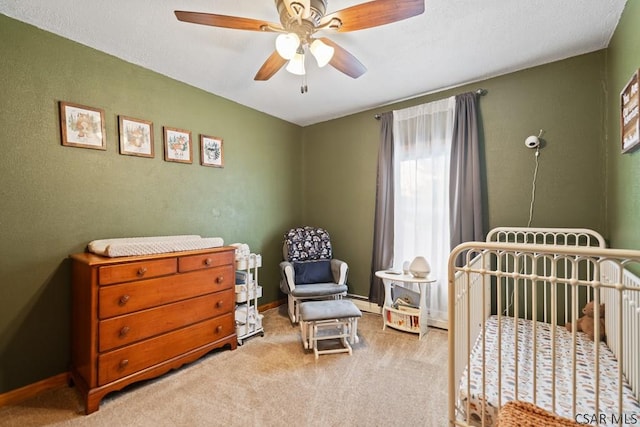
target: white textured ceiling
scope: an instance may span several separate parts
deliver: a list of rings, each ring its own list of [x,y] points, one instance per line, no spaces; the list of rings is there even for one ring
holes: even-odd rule
[[[275,34],[218,28],[180,22],[175,17],[174,10],[187,10],[230,15],[279,22],[274,0],[0,0],[0,13],[28,23],[244,105],[299,125],[308,125],[384,105],[396,101],[601,49],[607,47],[627,0],[426,0],[425,14],[389,25],[348,33],[324,33],[358,58],[369,69],[364,75],[355,80],[328,66],[321,69],[307,60],[307,94],[300,94],[301,78],[282,69],[268,81],[253,81],[254,75],[274,49]],[[368,0],[329,0],[328,13],[361,3]]]

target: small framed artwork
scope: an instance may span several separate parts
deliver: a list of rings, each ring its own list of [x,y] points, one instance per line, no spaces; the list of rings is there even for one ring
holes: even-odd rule
[[[127,155],[154,158],[154,145],[153,122],[124,116],[119,116],[120,154]]]
[[[102,150],[106,150],[106,134],[105,129],[104,110],[61,101],[59,103],[60,110],[61,128],[62,145]]]
[[[621,135],[622,153],[626,153],[634,150],[639,147],[640,139],[640,95],[639,90],[640,70],[636,70],[631,78],[625,86],[621,93]]]
[[[200,135],[201,161],[201,165],[220,168],[224,167],[223,142],[222,138],[215,137],[204,135]]]
[[[185,163],[192,163],[192,144],[191,133],[190,131],[169,127],[164,127],[164,151],[165,161]]]

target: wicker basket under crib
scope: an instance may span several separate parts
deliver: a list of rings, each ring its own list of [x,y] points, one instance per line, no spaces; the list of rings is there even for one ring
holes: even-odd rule
[[[578,423],[570,419],[557,416],[529,402],[517,401],[508,401],[499,411],[496,427],[537,427],[541,426],[556,427],[566,427],[581,426]]]

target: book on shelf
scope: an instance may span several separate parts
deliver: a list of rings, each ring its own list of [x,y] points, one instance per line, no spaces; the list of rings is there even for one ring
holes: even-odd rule
[[[410,289],[398,284],[394,284],[391,289],[391,299],[396,303],[400,301],[405,305],[417,307],[419,306],[420,298],[420,293]]]
[[[412,300],[405,298],[396,298],[396,299],[392,305],[393,308],[404,311],[411,312],[419,312],[419,306],[415,304]]]
[[[408,314],[419,314],[419,309],[420,308],[411,306],[403,305],[399,305],[396,307],[395,308],[400,311],[405,312]]]
[[[387,324],[400,327],[414,330],[418,330],[420,326],[420,318],[416,313],[402,312],[386,310],[386,316]]]

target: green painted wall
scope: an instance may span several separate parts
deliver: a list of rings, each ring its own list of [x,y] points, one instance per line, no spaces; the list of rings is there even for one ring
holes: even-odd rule
[[[619,153],[618,92],[639,64],[640,31],[632,24],[640,19],[640,5],[630,1],[608,50],[584,55],[319,124],[303,129],[0,15],[0,175],[1,179],[0,254],[0,393],[64,372],[68,365],[69,277],[67,254],[83,250],[87,242],[97,238],[188,233],[223,237],[227,243],[243,241],[265,257],[261,278],[265,288],[264,303],[278,299],[278,270],[282,232],[302,223],[326,227],[331,233],[336,256],[349,262],[351,291],[367,296],[371,253],[379,124],[373,114],[419,104],[481,87],[489,91],[480,101],[488,228],[500,225],[527,225],[534,164],[533,151],[524,148],[523,139],[544,129],[545,148],[541,152],[533,226],[587,226],[611,236],[612,244],[619,247],[639,247],[640,235],[637,212],[640,201],[638,153],[623,155]],[[195,139],[202,133],[224,137],[226,168],[218,169],[162,161],[162,125],[191,129]],[[60,146],[58,104],[60,99],[105,109],[108,147],[106,152]],[[117,154],[117,114],[154,121],[156,158],[146,159]]]
[[[620,248],[640,249],[640,150],[621,155],[620,124],[620,93],[634,72],[640,69],[640,2],[628,1],[621,19],[607,51],[608,102],[607,129],[607,172],[606,177],[607,209],[607,223],[612,246]]]
[[[224,237],[226,243],[244,242],[263,255],[264,267],[261,272],[265,303],[279,299],[278,287],[282,234],[300,221],[302,211],[297,201],[300,197],[301,128],[88,48],[0,15],[0,207],[0,394],[68,370],[70,291],[68,254],[83,251],[89,241],[100,238],[182,234]],[[60,100],[101,108],[106,112],[107,151],[61,146],[58,104]],[[219,169],[199,166],[199,146],[194,147],[194,164],[167,163],[163,160],[162,125],[191,130],[195,142],[201,133],[224,137],[225,168]],[[155,159],[119,155],[117,145],[117,114],[150,120],[154,122]]]
[[[480,99],[480,114],[483,125],[482,141],[485,158],[485,196],[487,208],[487,226],[526,226],[528,221],[536,151],[524,147],[524,139],[544,128],[545,147],[541,151],[532,226],[561,226],[588,227],[604,232],[603,174],[604,92],[605,52],[600,51],[487,80],[466,86],[311,126],[304,128],[304,188],[305,198],[304,217],[307,222],[325,227],[331,232],[336,255],[349,263],[351,292],[360,295],[368,295],[372,247],[377,159],[380,123],[372,117],[378,112],[404,108],[483,87],[489,92]]]

